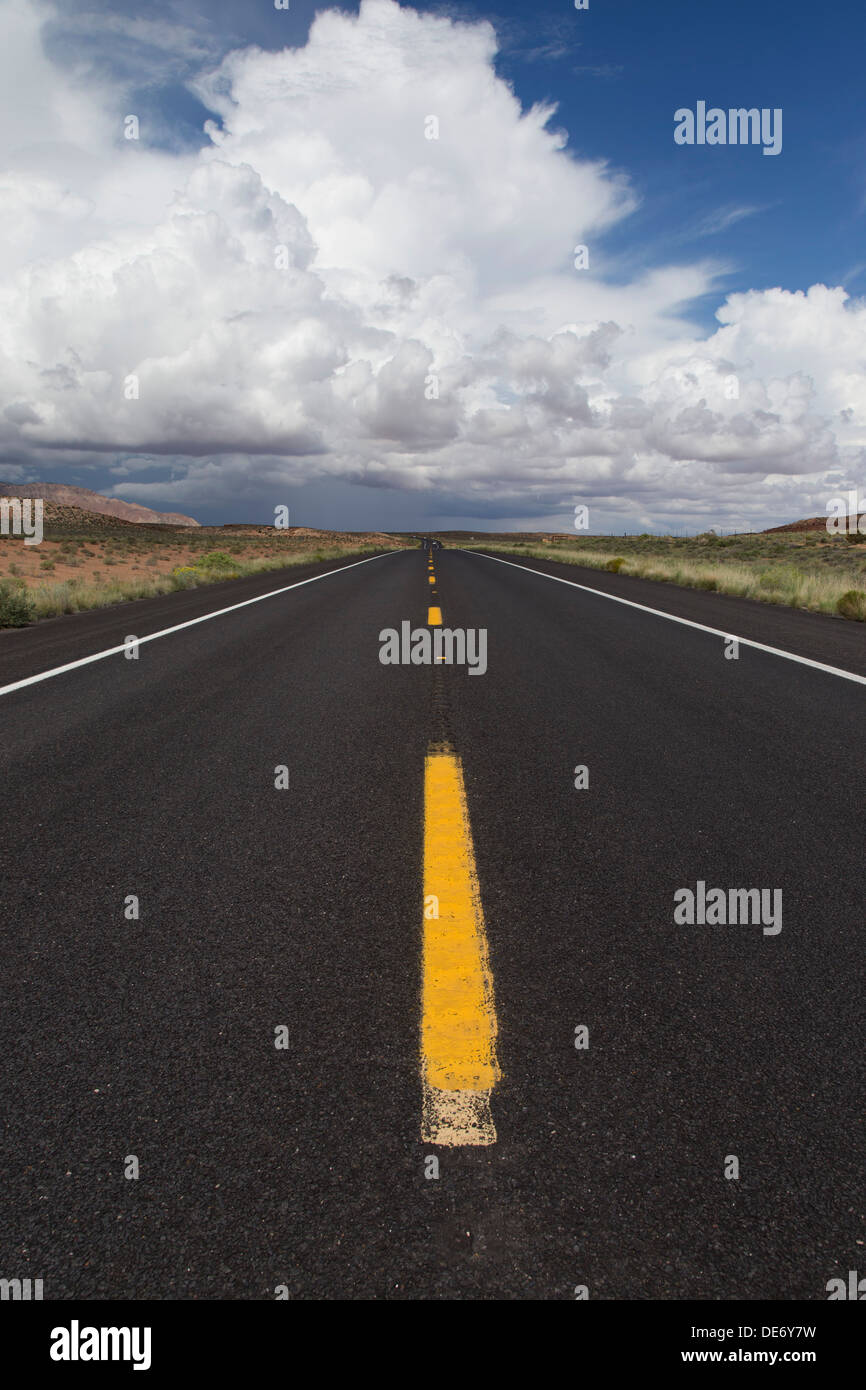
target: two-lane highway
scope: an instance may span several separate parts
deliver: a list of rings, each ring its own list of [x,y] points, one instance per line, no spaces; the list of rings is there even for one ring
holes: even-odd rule
[[[297,587],[298,572],[154,601],[0,636],[0,688],[171,626],[177,631],[1,695],[3,952],[1,1269],[5,1276],[43,1278],[46,1298],[272,1298],[281,1286],[293,1297],[570,1299],[581,1284],[592,1298],[824,1298],[827,1280],[862,1263],[862,797],[856,751],[865,687],[840,675],[718,636],[707,627],[863,676],[863,628],[554,566],[540,567],[645,605],[639,609],[477,553],[387,554]],[[465,1068],[442,1066],[440,1090],[486,1087],[491,1123],[469,1143],[433,1142],[425,1121],[425,1086],[434,1078],[435,1046],[467,1046]],[[675,893],[696,887],[782,892],[781,926],[676,922]],[[486,670],[439,661],[382,662],[383,630],[434,630],[485,633]],[[462,1023],[424,1010],[452,968],[463,992]],[[428,912],[438,865],[459,904],[444,930]],[[670,622],[654,605],[701,626]]]

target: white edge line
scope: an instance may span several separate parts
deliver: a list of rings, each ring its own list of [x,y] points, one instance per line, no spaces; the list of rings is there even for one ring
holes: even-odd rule
[[[562,577],[535,570],[528,566],[504,560],[499,557],[467,549],[465,553],[475,554],[482,558],[490,559],[548,579],[554,580],[607,599],[725,639],[733,639],[741,644],[866,686],[866,677],[777,648],[690,620],[654,608]]]
[[[299,587],[387,556],[403,552],[395,550],[371,557],[294,583],[255,597],[199,616],[151,634],[135,639],[139,645],[171,634]],[[127,642],[77,660],[0,687],[1,696],[106,658],[126,650]]]

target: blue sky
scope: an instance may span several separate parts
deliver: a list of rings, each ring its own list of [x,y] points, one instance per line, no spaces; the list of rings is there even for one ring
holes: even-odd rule
[[[602,160],[608,192],[622,178],[632,210],[599,218],[590,238],[593,274],[610,292],[610,315],[594,301],[584,326],[571,309],[565,317],[580,333],[611,318],[625,343],[633,329],[621,307],[655,273],[675,269],[656,331],[637,329],[641,351],[606,394],[598,382],[607,365],[601,356],[579,378],[594,411],[640,398],[651,410],[701,340],[717,374],[732,366],[759,381],[733,423],[703,385],[674,417],[668,393],[665,422],[607,448],[598,434],[550,435],[570,461],[538,487],[538,460],[527,458],[524,486],[516,476],[504,488],[470,456],[473,411],[519,398],[500,363],[485,396],[478,381],[442,451],[385,433],[379,450],[398,460],[379,475],[375,440],[324,440],[324,452],[345,461],[322,474],[311,456],[300,469],[294,447],[286,484],[298,519],[325,526],[502,526],[566,524],[570,496],[598,498],[598,517],[611,530],[746,524],[789,519],[778,510],[813,505],[831,482],[857,483],[864,475],[860,380],[839,384],[851,345],[832,354],[840,323],[853,328],[852,305],[866,293],[866,109],[862,100],[863,8],[850,3],[827,9],[797,0],[734,0],[722,7],[677,0],[654,6],[632,0],[590,0],[586,11],[548,0],[529,6],[503,2],[413,6],[427,16],[493,23],[499,41],[494,70],[513,90],[525,114],[538,102],[558,107],[548,126],[567,133],[566,153],[579,165]],[[231,120],[189,88],[233,51],[253,44],[270,54],[305,45],[316,5],[294,0],[287,12],[244,0],[156,0],[144,13],[131,0],[101,0],[67,9],[41,8],[41,43],[56,71],[80,79],[83,71],[103,93],[104,107],[137,111],[151,152],[187,175],[197,151],[214,152],[203,122]],[[269,483],[258,488],[253,466],[223,496],[209,495],[206,482],[188,471],[189,453],[112,446],[111,434],[90,454],[72,426],[55,453],[27,452],[33,429],[16,397],[21,436],[6,448],[0,473],[79,483],[215,521],[269,509],[281,452],[267,453]],[[673,141],[674,111],[703,100],[710,106],[783,109],[783,149],[776,158],[753,146],[680,147]],[[839,304],[813,306],[814,330],[803,324],[800,303],[759,298],[774,289],[805,292],[817,285],[842,288],[850,297],[842,318]],[[527,332],[551,335],[552,320],[531,319],[539,304],[525,278],[507,289],[514,323],[524,296]],[[770,415],[777,438],[755,449],[773,464],[762,472],[721,435],[758,439]],[[747,311],[722,343],[716,312],[729,295],[750,297]],[[243,442],[234,433],[231,449],[214,451],[211,473],[237,468]],[[719,431],[718,445],[689,457],[687,441],[702,428]],[[794,375],[815,385],[808,409],[790,402]],[[226,146],[234,163],[249,159],[250,146],[234,129]],[[416,278],[410,253],[395,249],[392,276]],[[821,345],[820,359],[785,351],[798,338]],[[492,334],[501,296],[484,305],[484,323]],[[536,193],[525,170],[522,197],[529,218]],[[299,212],[322,233],[322,217],[299,201]],[[855,372],[866,369],[857,320]],[[561,274],[570,273],[570,246],[562,239]],[[555,393],[546,367],[547,416]],[[599,461],[617,454],[616,477]],[[343,171],[364,161],[355,148]],[[659,367],[658,383],[649,383],[649,363]],[[506,257],[509,231],[502,230],[498,242]],[[345,264],[339,286],[359,268]],[[327,6],[352,15],[358,5]],[[525,237],[516,213],[514,238]]]
[[[644,202],[626,224],[608,234],[606,251],[627,268],[666,263],[677,246],[717,258],[727,266],[725,287],[805,289],[817,281],[843,285],[856,294],[866,290],[866,107],[863,96],[866,10],[850,0],[827,10],[803,0],[730,0],[722,7],[677,0],[651,6],[643,0],[591,0],[587,11],[576,11],[561,0],[534,0],[532,6],[507,1],[494,5],[453,3],[413,5],[418,11],[491,21],[503,44],[496,67],[526,107],[537,101],[557,104],[556,124],[568,132],[568,149],[579,156],[606,160],[627,173]],[[194,26],[219,54],[252,43],[270,51],[304,44],[315,11],[330,7],[357,14],[358,4],[317,4],[292,0],[288,12],[245,0],[186,0],[182,3],[148,5],[148,17],[164,16]],[[133,82],[146,46],[105,36],[105,66],[131,75],[130,92],[166,126],[160,135],[165,144],[204,145],[202,126],[210,113],[184,86],[183,76],[196,66],[177,55],[179,72],[166,75],[160,51],[152,49],[147,83]],[[783,108],[784,146],[782,157],[766,159],[750,147],[678,150],[672,140],[674,110],[703,98],[711,105]],[[133,18],[141,12],[137,0],[110,0],[75,8]],[[70,36],[62,18],[51,29],[58,58],[62,58]],[[711,325],[713,307],[706,305],[703,319]],[[80,48],[93,51],[92,35]]]
[[[665,262],[676,245],[720,258],[727,264],[726,288],[804,288],[820,280],[863,293],[866,262],[864,247],[864,117],[862,55],[866,28],[862,6],[844,4],[827,11],[803,0],[736,0],[713,6],[678,0],[654,6],[629,0],[592,4],[563,24],[560,5],[543,3],[537,10],[553,36],[561,27],[563,47],[574,30],[580,38],[579,49],[527,63],[524,39],[502,65],[524,100],[555,99],[575,152],[606,158],[628,171],[644,201],[641,209],[610,237],[610,249],[631,264]],[[782,107],[784,114],[784,147],[780,157],[764,157],[750,147],[677,149],[671,138],[673,111],[701,100],[722,107]]]

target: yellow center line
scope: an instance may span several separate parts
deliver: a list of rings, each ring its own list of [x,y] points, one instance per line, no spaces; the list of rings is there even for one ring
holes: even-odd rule
[[[436,583],[435,582],[435,576],[432,574],[428,576],[428,581],[431,585]]]
[[[489,1145],[497,1141],[490,1106],[490,1093],[501,1075],[496,1056],[497,1025],[491,972],[461,762],[449,745],[433,745],[425,760],[424,913],[421,1055],[423,1101],[422,1141],[448,1146]]]
[[[442,626],[442,615],[441,608],[437,606],[428,606],[428,625],[435,626]]]

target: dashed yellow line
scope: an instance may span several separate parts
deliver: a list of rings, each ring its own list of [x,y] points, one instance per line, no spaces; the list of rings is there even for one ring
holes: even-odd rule
[[[428,609],[428,625],[437,626],[442,626],[442,617],[441,608],[437,606],[430,606]]]
[[[432,746],[425,761],[424,887],[424,925],[421,1043],[422,1101],[422,1141],[446,1146],[489,1145],[497,1141],[490,1106],[491,1091],[501,1076],[496,1055],[497,1024],[492,981],[461,762],[448,745]]]

